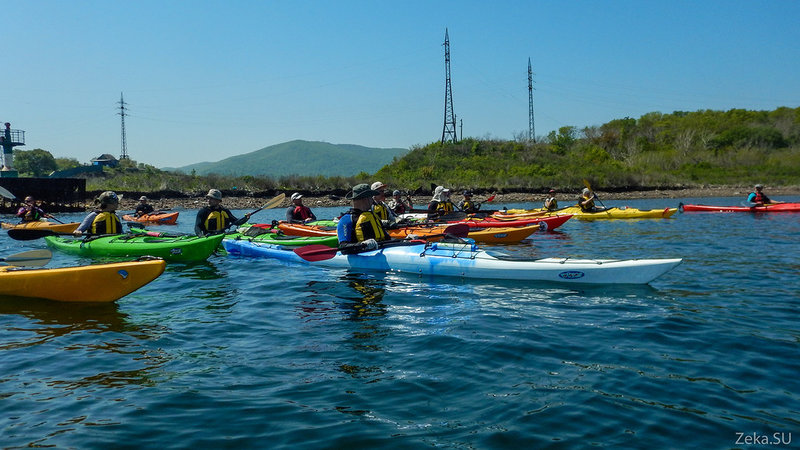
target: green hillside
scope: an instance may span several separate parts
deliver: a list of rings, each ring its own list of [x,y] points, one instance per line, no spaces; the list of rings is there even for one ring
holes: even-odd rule
[[[256,151],[232,157],[216,162],[202,162],[178,168],[165,168],[164,170],[203,175],[214,174],[230,176],[268,176],[276,178],[288,175],[313,176],[351,176],[362,172],[373,173],[394,159],[407,153],[409,149],[395,148],[372,148],[355,145],[296,140],[260,149]]]

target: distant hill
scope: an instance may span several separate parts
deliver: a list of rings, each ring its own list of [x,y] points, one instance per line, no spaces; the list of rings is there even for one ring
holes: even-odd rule
[[[222,175],[241,176],[245,175],[277,177],[291,175],[313,176],[320,175],[328,177],[339,176],[352,176],[361,172],[374,173],[384,166],[392,162],[393,158],[405,155],[410,149],[396,148],[372,148],[348,144],[332,144],[324,142],[315,142],[300,140],[296,140],[267,147],[253,152],[231,157],[215,162],[203,162],[176,168],[163,168],[163,170],[190,173],[194,170],[199,175],[217,174]]]

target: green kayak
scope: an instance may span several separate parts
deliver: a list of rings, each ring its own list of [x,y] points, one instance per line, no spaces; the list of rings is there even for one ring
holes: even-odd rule
[[[135,257],[148,255],[162,258],[169,262],[201,261],[206,259],[217,249],[225,235],[220,234],[206,237],[199,237],[191,235],[167,237],[150,236],[139,234],[123,234],[121,235],[81,238],[50,236],[44,238],[48,246],[66,253],[90,257]]]
[[[293,236],[286,235],[275,228],[269,227],[264,224],[244,224],[238,228],[236,232],[225,234],[225,240],[239,240],[257,243],[268,244],[292,248],[309,245],[323,245],[334,248],[338,247],[338,240],[337,236],[315,236],[311,237]]]

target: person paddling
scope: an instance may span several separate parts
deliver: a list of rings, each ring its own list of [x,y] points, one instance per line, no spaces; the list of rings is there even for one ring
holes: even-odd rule
[[[446,188],[443,186],[438,186],[434,189],[434,193],[431,200],[428,205],[427,211],[428,215],[428,219],[435,219],[442,215],[450,213],[454,211],[454,206],[450,198],[450,189]]]
[[[345,198],[352,200],[352,208],[340,218],[337,226],[338,246],[342,254],[350,254],[370,250],[378,249],[378,242],[388,240],[389,236],[383,227],[380,220],[372,210],[372,197],[378,194],[378,191],[374,190],[366,183],[355,185]]]
[[[479,211],[480,205],[475,203],[472,199],[473,194],[470,190],[465,190],[462,195],[463,196],[463,200],[460,206],[460,211],[467,213],[475,213]]]
[[[195,234],[200,237],[214,234],[218,234],[223,232],[233,225],[241,225],[248,221],[252,213],[247,213],[241,219],[237,219],[230,210],[222,206],[222,194],[220,190],[216,189],[210,189],[206,195],[208,202],[208,206],[201,208],[197,213],[195,225]]]
[[[393,227],[397,222],[397,218],[393,210],[388,205],[386,202],[386,196],[385,191],[387,186],[378,180],[371,185],[371,189],[378,193],[372,197],[372,210],[381,222],[384,227]]]
[[[43,218],[53,218],[53,216],[46,213],[36,203],[32,196],[27,196],[24,201],[24,205],[17,210],[16,216],[20,218],[22,223],[39,221]]]
[[[139,199],[139,203],[136,207],[135,212],[135,217],[140,217],[144,215],[150,214],[154,212],[154,207],[148,203],[148,198],[145,196],[141,196]]]
[[[407,201],[403,201],[401,193],[399,190],[393,190],[393,198],[388,204],[389,206],[396,215],[404,214],[411,211],[413,204],[410,196],[407,196]]]
[[[95,203],[98,204],[98,208],[87,215],[76,229],[74,233],[78,235],[86,233],[97,234],[121,234],[123,230],[121,222],[115,211],[119,208],[119,198],[114,191],[105,191],[95,199]]]
[[[596,207],[594,202],[596,195],[588,188],[584,188],[580,197],[578,201],[578,206],[580,206],[582,212],[593,212],[602,211],[603,209]]]
[[[292,194],[291,199],[292,205],[289,206],[286,211],[286,221],[290,223],[306,223],[317,220],[316,217],[309,207],[305,206],[302,201],[303,195],[296,192]]]
[[[546,198],[543,205],[546,210],[551,211],[558,209],[558,204],[557,200],[555,196],[556,191],[554,189],[550,189]]]
[[[749,194],[747,200],[749,203],[753,203],[757,206],[762,206],[766,204],[771,204],[784,203],[777,201],[773,201],[763,193],[763,184],[755,184],[755,191]]]

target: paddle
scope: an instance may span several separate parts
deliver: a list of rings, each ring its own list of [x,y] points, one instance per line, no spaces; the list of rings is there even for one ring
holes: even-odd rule
[[[592,188],[588,181],[589,180],[584,179],[583,182],[586,187],[592,192],[594,196],[600,203],[607,212],[608,209],[597,195],[595,191]]]
[[[4,188],[0,186],[0,196],[10,200],[15,200],[16,196]]]
[[[7,263],[4,265],[19,266],[38,267],[46,265],[52,259],[52,253],[48,250],[45,249],[41,250],[35,250],[14,254],[7,257],[0,257],[0,262]]]
[[[260,211],[266,209],[270,209],[275,207],[279,205],[285,198],[285,194],[281,193],[259,208],[248,214],[251,216]]]
[[[460,238],[467,237],[470,227],[465,224],[455,224],[445,228],[444,233],[435,235],[425,236],[421,239],[417,240],[396,239],[379,242],[379,249],[397,246],[403,246],[418,245],[424,239],[445,236],[451,236]],[[294,249],[293,251],[304,260],[313,262],[327,260],[332,258],[340,251],[336,248],[332,248],[324,245],[310,245]],[[355,254],[362,252],[356,252]]]

